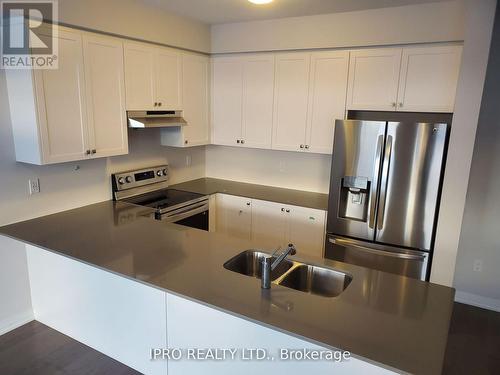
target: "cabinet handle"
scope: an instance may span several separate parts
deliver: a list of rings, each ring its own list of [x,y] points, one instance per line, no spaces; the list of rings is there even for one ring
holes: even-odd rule
[[[86,155],[90,155],[91,153],[90,149],[88,150],[86,150],[85,153]]]
[[[286,210],[283,208],[281,208],[281,211],[284,212]]]
[[[309,149],[309,145],[305,145],[305,149]]]
[[[394,107],[395,109],[396,105],[396,102],[392,102],[391,104],[393,108]]]
[[[92,149],[91,152],[92,154],[96,154],[96,149]]]
[[[304,145],[302,143],[300,146],[300,149],[304,149]]]
[[[188,140],[185,140],[184,143],[185,144],[187,145],[188,144]]]
[[[249,206],[251,205],[251,202],[247,202],[246,205]]]
[[[242,144],[246,143],[245,142],[242,138],[241,143]]]
[[[289,213],[290,213],[290,209],[286,209],[286,212]]]
[[[162,106],[162,103],[160,102],[159,101],[158,106]]]
[[[403,107],[403,102],[400,102],[399,105],[399,107]]]
[[[242,142],[238,139],[236,140],[237,144],[240,144]]]
[[[155,102],[154,104],[155,108],[158,104],[159,103]]]

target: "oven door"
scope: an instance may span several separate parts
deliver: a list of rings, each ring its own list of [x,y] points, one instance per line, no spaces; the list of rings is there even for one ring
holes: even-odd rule
[[[384,245],[328,235],[325,248],[325,257],[333,260],[400,275],[422,280],[426,280],[428,276],[428,262],[429,254],[425,252]]]
[[[181,207],[171,211],[164,212],[158,217],[160,220],[178,224],[208,231],[209,229],[209,205],[208,200],[198,201],[194,203],[186,202],[186,204]]]

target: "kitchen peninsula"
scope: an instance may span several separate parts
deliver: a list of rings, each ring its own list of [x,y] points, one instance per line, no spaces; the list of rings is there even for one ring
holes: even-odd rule
[[[36,319],[144,373],[157,374],[209,373],[252,373],[256,371],[297,374],[307,371],[314,374],[339,373],[379,373],[406,372],[418,374],[440,374],[442,366],[454,296],[454,289],[391,274],[324,259],[301,257],[300,247],[291,259],[332,269],[349,276],[350,282],[340,295],[333,297],[321,296],[274,284],[269,291],[260,289],[260,280],[224,268],[224,264],[236,255],[253,248],[253,242],[154,220],[138,215],[136,220],[122,223],[116,219],[120,210],[134,208],[128,203],[108,201],[1,227],[0,233],[26,243],[33,307]],[[150,352],[156,348],[264,348],[272,357],[282,348],[350,351],[352,358],[341,362],[327,361],[282,361],[269,359],[253,362],[252,367],[243,359],[232,361],[150,360]]]

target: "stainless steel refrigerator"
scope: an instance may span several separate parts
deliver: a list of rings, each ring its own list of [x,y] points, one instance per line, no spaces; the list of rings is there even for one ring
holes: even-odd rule
[[[332,161],[325,256],[331,259],[424,280],[428,279],[435,233],[441,186],[449,129],[448,123],[414,121],[408,116],[398,121],[336,120]]]

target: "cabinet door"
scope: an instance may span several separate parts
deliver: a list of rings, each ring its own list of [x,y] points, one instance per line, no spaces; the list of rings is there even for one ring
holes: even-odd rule
[[[156,99],[159,109],[174,110],[181,109],[182,89],[182,59],[180,53],[167,48],[158,48],[156,58]]]
[[[347,102],[347,109],[368,110],[383,110],[392,111],[396,110],[396,105],[402,50],[389,48],[379,48],[375,49],[370,49],[351,51],[349,74],[349,80]]]
[[[209,93],[208,83],[209,77],[209,58],[205,56],[190,54],[185,54],[183,57],[183,74],[182,78],[183,86],[183,100],[184,118],[188,124],[183,127],[184,137],[184,144],[187,146],[193,146],[207,144],[209,141],[209,107],[208,103]]]
[[[331,154],[333,147],[334,127],[335,119],[344,119],[346,100],[346,96],[348,76],[349,56],[349,51],[340,51],[336,52],[322,52],[312,53],[311,60],[311,72],[308,127],[307,134],[307,146],[309,151],[320,153]]]
[[[119,40],[107,37],[85,34],[83,38],[85,70],[87,112],[89,121],[89,148],[96,150],[95,156],[101,157],[128,153],[128,141],[125,102],[123,51],[123,43]]]
[[[235,146],[241,144],[236,141],[241,141],[242,135],[242,100],[243,84],[242,80],[243,58],[239,57],[216,57],[212,59],[213,85],[213,90],[212,94],[213,100],[213,114],[212,118],[213,132],[213,142],[214,144]]]
[[[286,227],[285,206],[281,204],[272,202],[257,200],[252,200],[252,241],[256,247],[261,248],[265,250],[272,251],[280,247],[284,248],[287,244],[286,233]]]
[[[275,93],[272,149],[298,151],[304,149],[307,117],[309,80],[310,54],[304,53],[289,53],[285,54],[277,54],[276,61]]]
[[[271,148],[272,131],[273,111],[274,77],[274,55],[258,55],[256,56],[246,56],[243,65],[243,98],[242,121],[243,136],[244,146],[248,147],[263,148]]]
[[[85,94],[84,69],[82,47],[82,39],[80,34],[61,30],[58,37],[59,49],[59,64],[58,69],[50,70],[37,70],[33,72],[35,82],[42,147],[43,163],[53,163],[84,159],[88,148],[87,143],[87,118]]]
[[[398,110],[402,111],[453,112],[454,106],[456,89],[461,61],[462,46],[432,46],[430,47],[411,47],[403,49],[401,75],[398,96]]]
[[[288,229],[287,227],[288,241],[296,246],[298,255],[312,256],[319,257],[323,257],[323,251],[325,239],[325,221],[326,211],[314,209],[304,207],[292,206],[285,208],[290,211],[287,213]]]
[[[252,201],[248,198],[222,194],[218,194],[216,198],[217,231],[235,237],[246,239],[250,239],[252,231]]]
[[[154,64],[155,66],[155,49],[144,45],[132,43],[126,43],[124,49],[126,97],[126,104],[127,110],[139,110],[156,109],[154,103],[156,102]]]

